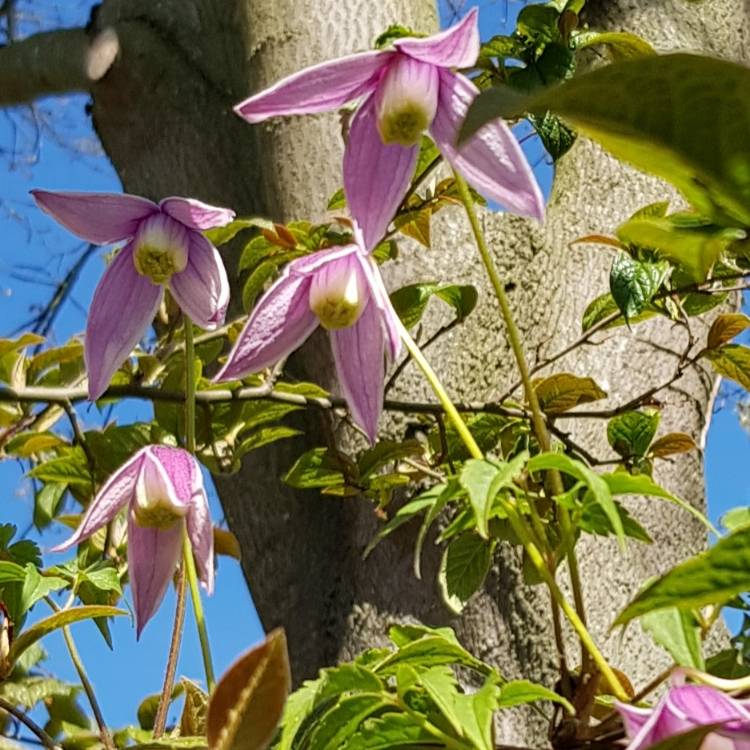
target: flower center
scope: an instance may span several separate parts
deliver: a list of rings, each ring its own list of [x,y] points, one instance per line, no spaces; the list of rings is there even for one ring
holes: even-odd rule
[[[408,147],[418,144],[422,134],[431,124],[437,111],[439,78],[435,67],[415,60],[405,55],[399,55],[386,72],[378,87],[376,94],[377,100],[378,130],[384,144],[397,144]]]
[[[320,268],[314,276],[310,291],[310,309],[319,319],[322,326],[329,330],[349,327],[357,321],[365,308],[369,298],[362,270],[357,260],[350,255],[333,261]]]
[[[170,528],[184,517],[184,514],[176,513],[173,505],[167,500],[158,500],[154,501],[150,501],[148,505],[144,507],[137,503],[133,510],[136,522],[140,527],[147,528],[153,528],[161,530],[166,530]]]
[[[172,275],[183,271],[187,265],[188,255],[189,234],[186,227],[173,219],[163,214],[157,213],[145,219],[140,225],[134,240],[133,260],[137,272],[149,278],[156,284],[163,284],[169,281]]]

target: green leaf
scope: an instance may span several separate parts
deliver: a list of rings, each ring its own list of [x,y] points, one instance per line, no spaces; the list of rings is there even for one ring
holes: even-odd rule
[[[35,478],[43,482],[54,482],[91,489],[92,480],[85,454],[81,448],[75,447],[67,451],[59,457],[41,463],[28,472],[28,476]]]
[[[644,474],[633,475],[623,471],[600,475],[608,485],[613,495],[629,494],[647,497],[658,497],[669,501],[677,505],[695,517],[711,532],[717,536],[721,536],[708,519],[696,508],[689,503],[676,496],[657,484],[648,476]]]
[[[479,60],[497,58],[501,60],[507,58],[522,59],[525,51],[524,45],[516,38],[512,36],[496,35],[483,44],[480,49]]]
[[[101,617],[112,617],[128,614],[123,610],[108,606],[82,606],[65,609],[35,623],[15,638],[8,655],[9,664],[13,664],[25,650],[42,638],[58,629],[86,619]]]
[[[306,746],[310,750],[334,750],[338,748],[347,746],[348,741],[355,733],[364,720],[376,713],[381,712],[392,705],[384,696],[374,695],[354,695],[344,696],[335,706],[316,721],[314,729]]]
[[[46,528],[56,516],[63,498],[67,489],[67,485],[49,482],[44,484],[35,496],[33,517],[34,525],[40,530]]]
[[[546,112],[543,116],[529,115],[528,119],[534,128],[544,147],[552,158],[556,162],[569,151],[577,140],[576,133],[552,113]]]
[[[553,7],[540,4],[531,4],[522,8],[518,15],[516,26],[516,34],[520,37],[529,41],[537,48],[542,47],[549,42],[557,40],[561,37],[558,27],[560,12]]]
[[[302,455],[284,477],[284,481],[291,486],[298,489],[323,488],[331,486],[339,486],[345,483],[344,476],[337,461],[327,448],[314,448]]]
[[[693,213],[679,213],[666,217],[642,217],[629,220],[617,228],[617,235],[620,240],[628,245],[655,251],[661,256],[685,269],[692,281],[701,282],[707,278],[711,270],[726,248],[733,242],[744,237],[743,230],[720,228]]]
[[[42,576],[36,566],[29,562],[25,567],[25,574],[20,599],[20,607],[21,613],[25,613],[37,602],[50,593],[61,589],[67,587],[67,581],[61,577],[47,575]]]
[[[363,558],[367,557],[378,543],[397,529],[429,508],[435,503],[445,485],[436,485],[410,501],[405,505],[398,509],[394,516],[383,526],[379,529],[377,533],[369,543],[363,553]]]
[[[36,676],[3,681],[0,685],[0,696],[14,705],[29,711],[41,701],[47,702],[57,696],[74,696],[80,688],[53,678]]]
[[[715,349],[727,343],[748,328],[750,328],[750,317],[742,313],[725,313],[716,317],[710,328],[707,339],[707,346],[711,349]]]
[[[668,273],[670,267],[665,263],[653,263],[634,260],[631,256],[623,252],[619,252],[613,263],[610,274],[610,290],[612,297],[623,315],[626,321],[636,317],[642,313],[660,288]]]
[[[625,458],[640,458],[646,455],[658,428],[660,416],[658,411],[630,411],[612,418],[607,425],[607,439],[611,446],[617,453]]]
[[[555,692],[545,687],[526,680],[513,680],[502,686],[501,692],[498,702],[498,708],[510,708],[538,701],[550,701],[563,706],[571,715],[575,715],[575,710],[568,700]]]
[[[582,332],[585,333],[600,322],[616,313],[620,312],[618,305],[610,293],[606,293],[594,299],[587,307],[582,316]],[[604,327],[607,329],[622,326],[627,322],[631,326],[653,317],[658,312],[650,306],[643,310],[640,314],[626,321],[621,314]]]
[[[489,535],[488,528],[490,512],[494,498],[502,488],[512,485],[514,478],[520,474],[529,457],[527,452],[523,452],[506,463],[498,464],[482,459],[470,459],[463,466],[460,477],[460,484],[467,491],[476,519],[478,532],[483,539],[487,539]]]
[[[471,285],[441,285],[434,283],[428,282],[408,285],[391,293],[390,298],[395,310],[406,328],[413,328],[421,319],[425,311],[427,304],[432,296],[436,296],[454,309],[457,321],[461,322],[471,313],[476,305],[478,297],[476,289]]]
[[[528,463],[527,467],[530,472],[544,471],[554,469],[573,477],[587,486],[594,500],[601,506],[621,544],[624,542],[624,530],[621,518],[616,504],[612,498],[609,486],[600,475],[594,472],[581,462],[562,454],[550,453],[543,453],[531,458]]]
[[[611,523],[601,506],[589,498],[584,504],[577,525],[586,532],[603,536],[608,536],[615,533]],[[626,536],[648,544],[653,541],[646,530],[642,527],[640,523],[631,516],[627,509],[616,502],[615,504],[621,519],[624,532]]]
[[[408,27],[398,24],[390,24],[388,28],[375,39],[373,46],[377,49],[383,49],[391,45],[393,41],[406,37],[414,37],[418,38],[426,35],[415,31]]]
[[[648,612],[671,607],[694,608],[712,604],[722,604],[739,594],[750,590],[750,528],[742,528],[732,534],[719,540],[711,549],[677,566],[648,586],[624,609],[615,621],[615,625],[624,624]]]
[[[649,633],[656,643],[667,651],[678,665],[687,666],[701,670],[705,668],[702,653],[700,633],[700,627],[693,612],[674,608],[669,608],[648,613],[642,617],[641,624],[644,630]]]
[[[607,393],[600,388],[592,378],[586,377],[581,377],[568,373],[561,373],[536,381],[534,386],[540,405],[545,412],[555,415],[563,413],[581,404],[590,403],[607,397]]]
[[[573,42],[575,49],[582,49],[593,46],[604,45],[610,49],[614,58],[619,59],[656,55],[656,51],[644,38],[628,32],[610,31],[605,32],[590,30],[585,30],[574,34]]]
[[[356,734],[348,739],[345,750],[401,750],[411,747],[418,748],[428,746],[434,742],[435,737],[420,726],[412,717],[402,713],[383,713],[379,717],[366,720]]]
[[[500,117],[512,119],[527,112],[540,113],[550,110],[593,139],[597,140],[617,157],[667,180],[676,186],[702,214],[725,226],[750,225],[750,141],[735,134],[747,129],[748,114],[746,93],[750,88],[750,69],[724,60],[686,54],[642,57],[609,65],[576,77],[558,87],[524,97],[506,88],[496,88],[482,93],[471,106],[460,139],[466,139],[486,122]]]
[[[750,348],[736,344],[726,344],[714,350],[707,351],[704,356],[708,359],[716,372],[722,376],[739,384],[746,390],[750,391]]]
[[[444,551],[438,576],[438,581],[444,602],[454,612],[459,613],[470,598],[483,584],[490,567],[495,545],[494,541],[485,541],[475,534],[465,533],[451,540]]]
[[[464,666],[483,674],[492,674],[491,668],[474,657],[459,644],[453,632],[446,633],[444,629],[431,629],[428,633],[403,645],[394,653],[382,660],[374,669],[377,674],[385,677],[394,675],[400,666],[407,665],[422,668],[427,668],[433,666],[457,665]]]
[[[750,525],[750,507],[746,506],[742,506],[731,509],[722,515],[720,522],[721,526],[731,532],[743,527]]]
[[[217,227],[204,232],[204,236],[214,245],[218,247],[230,241],[239,233],[248,229],[254,228],[265,229],[273,231],[274,227],[273,222],[259,217],[251,217],[249,218],[238,218],[223,227]]]

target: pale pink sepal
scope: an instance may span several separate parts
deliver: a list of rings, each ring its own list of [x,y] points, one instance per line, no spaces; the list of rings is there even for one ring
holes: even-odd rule
[[[487,124],[457,150],[455,144],[459,128],[471,103],[478,93],[476,86],[464,76],[447,71],[441,71],[440,103],[436,117],[430,129],[430,133],[444,156],[472,187],[485,197],[516,213],[543,221],[544,215],[544,202],[543,195],[531,168],[517,140],[507,125],[499,120]]]
[[[478,25],[478,10],[475,6],[457,23],[440,33],[424,38],[407,38],[398,40],[393,44],[396,49],[416,59],[436,66],[452,68],[456,67],[461,68],[473,66],[476,62],[480,48],[480,41]]]
[[[218,251],[205,237],[193,231],[189,237],[188,265],[184,270],[173,275],[169,282],[169,288],[180,308],[200,327],[207,330],[213,330],[223,324],[229,302],[230,288],[225,268]]]
[[[51,191],[37,189],[30,192],[40,208],[70,231],[83,239],[96,244],[107,244],[131,238],[136,233],[140,221],[159,210],[158,206],[150,200],[137,196],[121,194]]]
[[[235,212],[227,208],[213,206],[192,198],[174,197],[169,197],[162,200],[159,204],[160,209],[189,228],[202,231],[227,225],[235,218]]]
[[[227,362],[216,377],[217,382],[241,378],[275,364],[301,345],[318,325],[318,320],[309,308],[309,293],[311,278],[306,275],[295,275],[288,266],[283,275],[259,300],[230,353]]]
[[[88,378],[89,399],[96,400],[106,391],[113,374],[128,357],[154,318],[162,295],[162,289],[137,272],[133,262],[131,245],[127,245],[118,254],[105,271],[95,291],[88,315],[84,345],[84,354]]]
[[[136,637],[139,638],[146,624],[156,611],[176,570],[180,557],[182,545],[183,521],[178,522],[168,529],[145,528],[138,525],[132,509],[128,517],[128,562],[130,583],[132,591],[136,623]]]
[[[120,510],[132,500],[135,490],[136,484],[145,456],[144,451],[139,451],[119,468],[107,481],[91,502],[76,531],[64,542],[52,548],[50,552],[59,552],[67,550],[92,536],[98,530],[112,521]]]
[[[354,326],[330,331],[331,345],[339,382],[344,396],[356,423],[362,427],[372,443],[377,440],[377,428],[383,404],[384,354],[384,336],[380,312],[371,299]]]
[[[361,228],[365,248],[369,252],[380,242],[404,197],[409,186],[419,152],[419,146],[405,147],[398,144],[383,145],[377,126],[376,97],[372,96],[361,105],[352,122],[348,142],[345,149],[343,171],[344,188],[349,209]]]
[[[269,88],[243,101],[235,107],[235,112],[252,124],[275,116],[317,113],[335,109],[368,92],[377,83],[377,75],[394,53],[389,52],[368,51],[320,63],[288,76]]]

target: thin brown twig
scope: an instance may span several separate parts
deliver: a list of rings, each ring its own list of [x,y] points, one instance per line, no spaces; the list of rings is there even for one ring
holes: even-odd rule
[[[61,750],[60,746],[37,724],[22,711],[11,703],[5,699],[0,697],[0,708],[12,716],[21,723],[25,725],[39,740],[43,746],[49,750]]]
[[[177,585],[177,600],[166,671],[155,720],[153,734],[155,740],[161,738],[166,729],[168,711],[174,688],[174,683],[182,637],[186,605],[186,578],[184,562],[179,569]]]

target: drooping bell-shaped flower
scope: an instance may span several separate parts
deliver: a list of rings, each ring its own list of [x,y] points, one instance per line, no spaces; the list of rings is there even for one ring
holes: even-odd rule
[[[95,244],[126,243],[105,271],[95,291],[87,322],[84,349],[88,378],[89,399],[96,399],[105,391],[115,371],[125,361],[152,321],[162,298],[163,288],[167,286],[180,307],[200,327],[211,330],[223,324],[229,298],[228,279],[218,251],[202,234],[202,230],[225,225],[235,217],[233,211],[208,205],[194,199],[170,197],[157,204],[144,198],[123,194],[56,192],[33,189],[32,193],[40,208],[77,236]]]
[[[378,421],[382,410],[385,357],[396,358],[400,350],[399,322],[374,261],[366,254],[356,233],[357,243],[320,251],[289,263],[280,278],[259,300],[216,379],[222,381],[237,379],[275,364],[302,344],[319,325],[328,330],[339,382],[353,417],[373,442],[376,438]]]
[[[191,454],[182,449],[161,445],[151,445],[142,449],[113,474],[90,504],[78,528],[71,537],[51,551],[64,551],[92,536],[96,531],[112,521],[121,509],[127,506],[129,579],[132,590],[138,637],[160,604],[181,557],[183,529],[186,525],[196,563],[199,578],[209,594],[213,593],[214,581],[213,532],[206,493],[199,465]]]
[[[672,686],[653,709],[643,709],[624,704],[615,704],[622,717],[629,743],[626,750],[645,750],[670,737],[707,725],[720,724],[719,728],[705,737],[700,750],[750,750],[750,703],[738,700],[712,687],[704,685],[685,684]]]
[[[379,242],[405,195],[414,171],[422,134],[428,132],[448,162],[480,193],[516,213],[542,219],[544,210],[542,194],[526,158],[509,128],[500,120],[485,125],[461,147],[455,146],[459,128],[479,89],[466,77],[452,69],[474,66],[480,49],[476,9],[472,9],[458,24],[432,37],[398,39],[391,50],[363,52],[317,65],[294,74],[239,104],[234,110],[251,124],[276,116],[313,113],[336,109],[354,100],[362,101],[352,121],[344,156],[344,188],[350,211],[361,227],[368,251]]]

